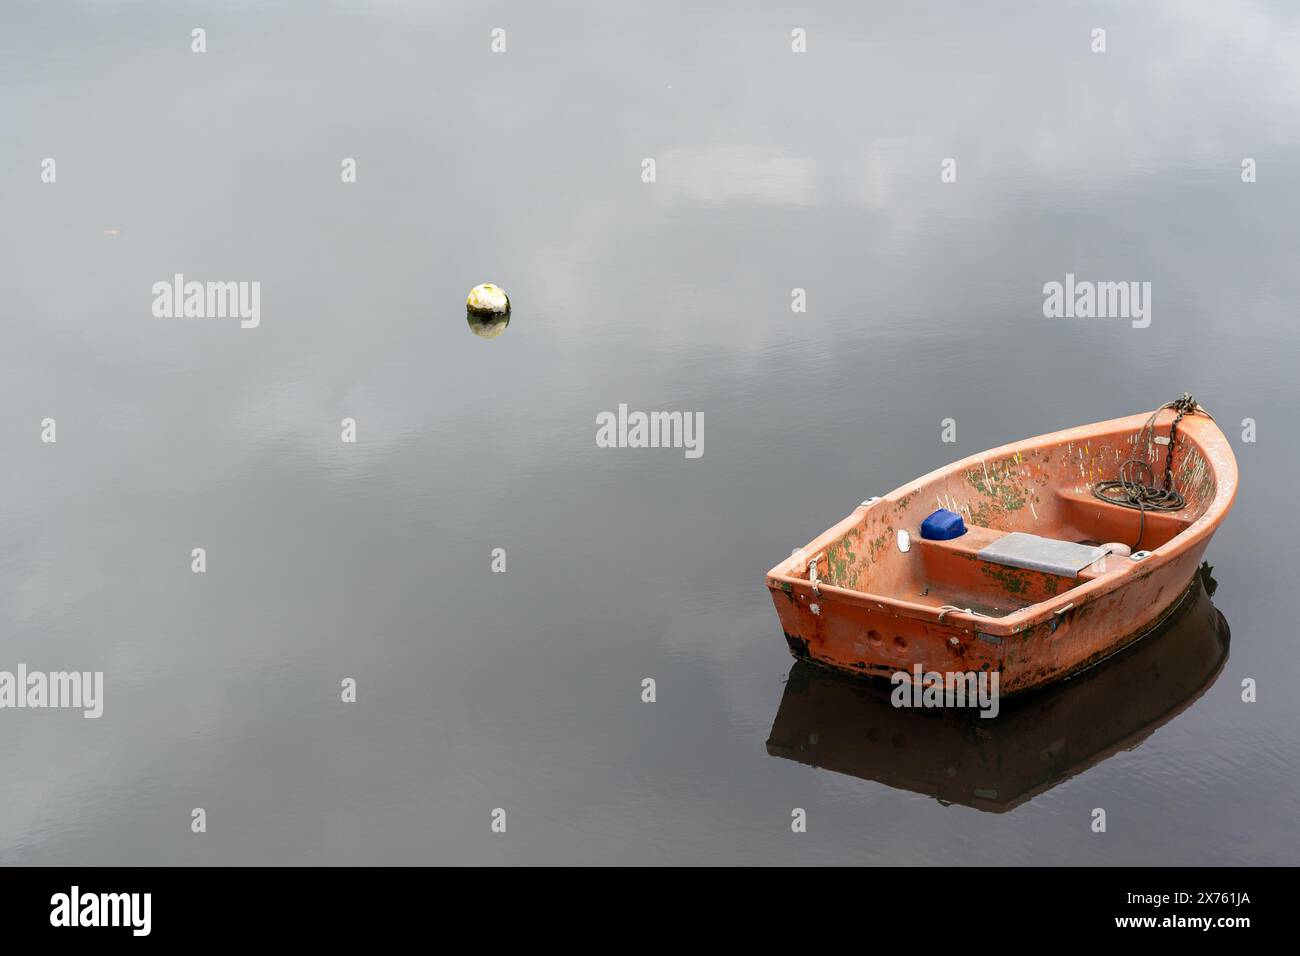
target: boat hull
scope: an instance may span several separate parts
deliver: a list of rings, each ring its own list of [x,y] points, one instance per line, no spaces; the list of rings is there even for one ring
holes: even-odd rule
[[[1006,696],[1072,676],[1118,652],[1160,625],[1188,591],[1207,547],[1209,539],[1168,564],[1078,609],[1057,616],[1055,625],[1047,623],[1004,637],[977,630],[972,640],[967,628],[899,615],[887,609],[849,603],[822,605],[821,613],[814,615],[806,602],[799,602],[793,592],[771,591],[791,656],[852,674],[885,677],[904,672],[910,675],[917,664],[925,672],[998,671],[1000,694]]]
[[[892,689],[869,681],[844,679],[822,668],[796,663],[791,669],[766,747],[771,755],[989,812],[1007,812],[1123,750],[1130,750],[1195,703],[1220,675],[1229,653],[1229,626],[1210,600],[1208,571],[1202,568],[1182,602],[1155,631],[1126,652],[1064,684],[1003,703],[996,720],[986,720],[973,710],[949,709],[918,714],[894,706]]]
[[[854,512],[768,573],[767,583],[792,656],[857,675],[892,677],[896,674],[997,671],[1002,696],[1067,678],[1125,648],[1161,623],[1188,590],[1213,536],[1236,496],[1236,464],[1227,440],[1207,415],[1188,415],[1178,426],[1175,481],[1187,498],[1186,510],[1175,514],[1145,513],[1096,500],[1091,490],[1097,481],[1114,476],[1127,459],[1145,453],[1155,470],[1163,467],[1164,445],[1138,438],[1148,413],[1028,439],[953,463],[883,497],[863,502]],[[981,553],[982,546],[1014,531],[1069,542],[1134,542],[1142,547],[1133,558],[1111,554],[1071,576],[990,562]],[[937,506],[963,514],[968,534],[951,541],[920,540],[919,524]],[[1158,423],[1157,436],[1168,436],[1172,411]]]

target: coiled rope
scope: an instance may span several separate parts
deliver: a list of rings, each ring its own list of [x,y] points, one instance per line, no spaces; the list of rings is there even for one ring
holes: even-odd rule
[[[1186,507],[1186,501],[1174,485],[1172,472],[1178,425],[1185,415],[1200,413],[1213,419],[1209,412],[1199,406],[1190,393],[1185,392],[1179,399],[1163,404],[1152,413],[1138,434],[1135,449],[1140,446],[1145,436],[1148,453],[1154,443],[1156,418],[1164,409],[1172,409],[1177,413],[1170,427],[1164,473],[1164,488],[1154,486],[1154,470],[1146,459],[1135,457],[1129,458],[1120,465],[1119,478],[1096,483],[1092,490],[1095,497],[1107,503],[1138,510],[1140,514],[1139,534],[1132,548],[1137,551],[1145,531],[1145,515],[1147,511],[1166,513],[1179,511]]]

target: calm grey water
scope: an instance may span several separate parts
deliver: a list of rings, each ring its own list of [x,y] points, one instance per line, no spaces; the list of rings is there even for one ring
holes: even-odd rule
[[[1295,636],[1297,261],[1300,208],[1300,10],[1287,3],[568,4],[9,2],[0,16],[0,443],[0,668],[104,671],[104,714],[0,709],[0,863],[1295,863],[1300,857],[1300,657]],[[762,574],[868,496],[1000,442],[1152,408],[1187,388],[1225,424],[1242,468],[1239,501],[1208,551],[1232,645],[1222,672],[1195,702],[1140,740],[1000,814],[887,783],[894,769],[878,752],[856,776],[768,754],[791,665]],[[1042,286],[1066,276],[1152,282],[1152,322],[1044,319]],[[595,415],[618,406],[702,412],[705,454],[595,447]],[[261,282],[261,322],[153,317],[151,285],[180,273],[191,279]],[[508,288],[515,314],[498,339],[472,335],[461,302],[483,280]],[[1094,807],[1107,809],[1108,833],[1089,831]],[[808,832],[791,833],[791,808],[807,810]],[[943,158],[957,159],[957,183],[939,182]],[[1258,680],[1258,703],[1240,702],[1243,679]],[[190,52],[192,28],[207,30],[207,53]],[[357,183],[340,182],[342,158],[357,160]],[[492,548],[507,550],[507,573],[490,572]],[[190,572],[194,547],[207,549],[207,573]],[[1091,52],[1093,27],[1107,29],[1107,53]],[[1257,160],[1258,182],[1242,183],[1242,158]],[[506,29],[506,53],[490,52],[492,28]],[[657,680],[657,703],[640,701],[644,677]],[[190,832],[194,807],[207,811],[207,833]],[[41,442],[42,419],[57,420],[57,443]],[[807,53],[791,52],[793,28],[807,30]],[[357,443],[339,440],[345,417],[357,420]],[[340,701],[343,678],[357,680],[357,702]],[[807,313],[791,312],[793,288],[806,289]],[[43,158],[57,160],[57,182],[41,182]],[[946,417],[957,420],[956,444],[939,440]]]

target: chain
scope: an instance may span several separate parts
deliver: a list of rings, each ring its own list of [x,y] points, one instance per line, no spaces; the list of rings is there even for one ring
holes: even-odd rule
[[[1172,467],[1178,427],[1183,417],[1197,408],[1197,404],[1190,393],[1184,392],[1182,396],[1168,405],[1177,413],[1170,427],[1165,468],[1164,486],[1167,492],[1173,489]]]

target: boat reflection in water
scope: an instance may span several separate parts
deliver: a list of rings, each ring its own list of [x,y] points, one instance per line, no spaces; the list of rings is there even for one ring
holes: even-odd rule
[[[1132,749],[1196,701],[1217,680],[1229,653],[1229,627],[1210,599],[1216,585],[1203,565],[1181,605],[1159,628],[1114,657],[1068,681],[1043,690],[1003,700],[997,718],[981,718],[977,709],[893,707],[889,681],[846,678],[800,660],[792,668],[767,745],[769,754],[934,797],[940,801],[1003,813],[1124,749]]]

